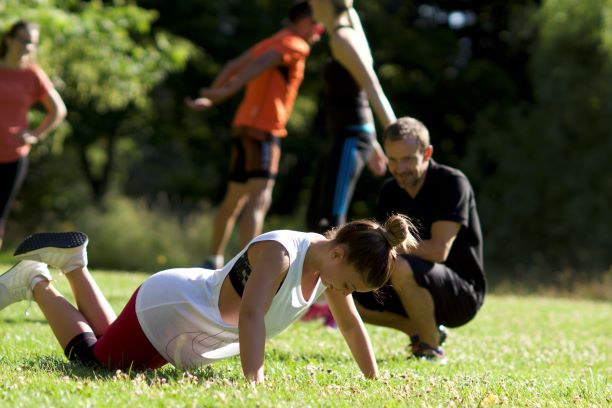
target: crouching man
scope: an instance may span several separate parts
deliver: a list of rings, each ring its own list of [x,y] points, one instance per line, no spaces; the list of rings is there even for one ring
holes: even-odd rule
[[[440,346],[447,336],[441,326],[456,327],[464,325],[472,320],[482,305],[486,290],[482,250],[482,234],[473,190],[468,179],[460,170],[439,164],[432,159],[433,149],[431,145],[427,128],[417,119],[405,117],[390,125],[383,135],[384,147],[392,177],[384,183],[380,193],[378,210],[379,216],[385,218],[388,214],[397,213],[406,215],[413,220],[421,240],[417,247],[398,256],[389,283],[381,289],[377,295],[370,293],[354,293],[354,297],[363,320],[368,323],[397,329],[408,335],[411,341],[411,350],[414,356],[435,360],[444,360],[444,352]]]

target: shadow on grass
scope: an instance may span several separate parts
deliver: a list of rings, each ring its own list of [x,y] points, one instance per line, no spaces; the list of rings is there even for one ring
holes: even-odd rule
[[[91,366],[69,361],[63,357],[56,355],[39,355],[8,362],[15,367],[19,367],[20,372],[42,373],[46,376],[57,379],[54,381],[81,383],[128,383],[156,388],[168,386],[207,386],[232,387],[245,385],[244,379],[238,358],[229,359],[224,363],[219,363],[188,370],[179,369],[169,364],[161,368],[153,370],[125,370],[107,369],[100,366]],[[303,366],[304,369],[299,371],[303,376],[324,375],[335,375],[334,367],[352,364],[353,360],[348,356],[340,356],[332,353],[328,354],[317,352],[301,354],[274,350],[266,353],[266,360],[272,363],[269,368],[284,369],[284,366]],[[416,361],[407,357],[404,353],[397,353],[378,360],[381,365],[402,363],[409,364]]]
[[[70,361],[56,355],[41,355],[33,357],[28,357],[16,362],[24,370],[41,371],[59,378],[67,377],[79,381],[144,381],[151,386],[167,383],[178,383],[191,382],[196,383],[207,382],[242,383],[242,372],[239,364],[229,368],[226,364],[214,364],[189,370],[178,369],[169,364],[155,370],[125,370],[109,369],[96,365],[87,365]],[[320,353],[319,352],[299,354],[273,350],[267,353],[266,359],[272,360],[281,365],[289,363],[293,364],[301,362],[307,364],[313,363],[322,367],[327,364],[347,364],[353,361],[351,357]]]
[[[16,363],[22,370],[43,371],[47,374],[63,378],[67,377],[79,381],[132,381],[145,382],[150,386],[172,383],[223,381],[238,381],[241,377],[241,372],[232,373],[226,369],[219,369],[215,370],[214,366],[205,366],[190,370],[182,370],[168,364],[158,369],[139,370],[135,369],[122,370],[106,368],[98,365],[90,365],[69,361],[62,357],[41,355],[39,356],[26,358]]]
[[[45,319],[36,319],[30,317],[19,319],[7,318],[0,320],[0,323],[13,324],[35,323],[40,324],[47,324],[47,320]],[[28,320],[23,320],[26,319]]]
[[[266,359],[270,358],[279,363],[292,362],[312,362],[323,363],[327,362],[338,363],[345,363],[353,361],[352,357],[348,357],[343,355],[336,355],[317,352],[302,352],[298,354],[297,352],[287,352],[279,350],[266,351]]]

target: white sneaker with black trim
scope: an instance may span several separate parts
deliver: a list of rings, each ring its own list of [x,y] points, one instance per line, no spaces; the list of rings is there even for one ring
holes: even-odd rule
[[[33,260],[45,263],[59,269],[64,273],[87,266],[87,249],[88,239],[87,235],[81,232],[54,232],[50,233],[38,233],[28,236],[15,250],[14,255],[17,259],[24,260]]]
[[[26,260],[18,263],[2,275],[0,277],[0,311],[9,305],[19,301],[32,299],[32,291],[35,285],[42,280],[52,281],[52,278],[46,264],[39,262]]]

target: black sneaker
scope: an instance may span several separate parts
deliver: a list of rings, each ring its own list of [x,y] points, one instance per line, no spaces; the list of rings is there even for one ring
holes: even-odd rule
[[[433,347],[423,342],[419,342],[417,346],[413,351],[413,356],[417,358],[440,363],[446,363],[446,358],[443,349],[440,347]]]
[[[410,350],[415,356],[421,352],[421,344],[422,344],[418,335],[413,335],[415,336],[410,336]],[[443,345],[448,336],[446,329],[443,325],[437,327],[438,333],[438,339],[439,347]],[[432,347],[424,343],[426,347],[430,348]]]

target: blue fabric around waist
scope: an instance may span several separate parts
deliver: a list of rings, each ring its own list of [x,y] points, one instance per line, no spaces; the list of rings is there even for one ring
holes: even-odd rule
[[[346,125],[345,128],[352,131],[355,131],[367,133],[371,133],[375,131],[375,128],[373,123],[362,123],[364,124],[354,125]]]

